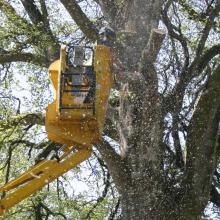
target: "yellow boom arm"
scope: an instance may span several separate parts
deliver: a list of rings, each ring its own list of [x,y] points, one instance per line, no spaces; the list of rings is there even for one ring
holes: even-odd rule
[[[76,166],[90,157],[91,153],[91,149],[75,149],[75,152],[70,153],[67,151],[74,150],[70,146],[63,154],[59,159],[45,160],[42,161],[17,178],[7,183],[7,184],[0,188],[0,192],[7,192],[12,190],[18,187],[15,191],[10,193],[4,198],[0,200],[0,215],[4,215],[7,210],[13,206],[26,198],[46,185]]]

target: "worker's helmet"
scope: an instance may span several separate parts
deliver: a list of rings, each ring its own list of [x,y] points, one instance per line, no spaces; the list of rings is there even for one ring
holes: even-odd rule
[[[104,26],[106,27],[102,27],[99,32],[99,39],[98,44],[103,44],[108,46],[112,46],[116,38],[116,35],[113,29],[110,27]]]

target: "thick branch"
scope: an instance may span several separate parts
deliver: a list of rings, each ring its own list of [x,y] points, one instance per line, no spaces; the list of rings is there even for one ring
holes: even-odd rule
[[[14,62],[19,62],[17,61],[24,62],[32,63],[34,64],[46,67],[48,67],[50,63],[50,61],[43,56],[36,55],[31,53],[26,53],[22,52],[20,53],[8,53],[0,54],[0,63],[2,64]]]
[[[43,22],[43,20],[42,16],[40,12],[35,4],[36,3],[32,0],[33,1],[27,0],[21,0],[22,3],[32,22],[36,25],[37,25],[41,22]]]
[[[98,33],[96,29],[95,29],[93,24],[88,18],[77,3],[76,2],[75,0],[60,0],[61,2],[79,27],[86,36],[87,37],[92,40],[94,41],[97,39],[98,35]]]
[[[96,146],[102,157],[106,163],[113,179],[119,190],[123,191],[128,183],[129,172],[124,160],[117,154],[109,142],[103,138],[102,138],[101,142],[97,145]]]
[[[46,5],[45,0],[40,0],[41,9],[42,13],[42,17],[44,21],[44,23],[46,23],[48,27],[50,26],[49,23],[49,18],[48,20],[49,17]]]
[[[207,65],[209,61],[215,57],[215,56],[220,54],[220,44],[216,45],[214,45],[214,46],[206,50],[202,56],[201,57],[198,63],[198,71],[197,71],[198,73],[202,71],[203,71],[203,70]]]
[[[193,209],[201,212],[207,203],[207,198],[209,197],[210,187],[213,171],[214,173],[215,165],[216,141],[218,129],[219,121],[220,97],[220,65],[214,72],[210,78],[208,82],[204,91],[201,96],[192,118],[191,123],[189,127],[187,140],[186,144],[187,148],[186,175],[186,185],[189,191],[187,196],[190,201],[190,208],[186,211],[190,213]]]

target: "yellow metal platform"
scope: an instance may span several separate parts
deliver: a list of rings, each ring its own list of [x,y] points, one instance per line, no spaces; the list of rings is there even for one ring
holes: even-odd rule
[[[61,51],[60,60],[56,61],[50,66],[49,71],[49,75],[55,90],[55,101],[48,106],[46,117],[46,129],[49,139],[59,143],[66,144],[70,144],[75,143],[84,146],[89,146],[98,142],[103,129],[109,94],[112,85],[111,62],[112,62],[110,48],[103,45],[97,45],[94,49],[94,65],[93,63],[96,81],[96,85],[94,109],[91,109],[91,103],[82,103],[80,104],[75,101],[75,97],[70,93],[63,95],[63,104],[76,109],[72,110],[64,110],[60,111],[59,95],[60,93],[59,89],[61,74],[63,72],[65,72],[68,67],[66,67],[66,48],[62,47]]]

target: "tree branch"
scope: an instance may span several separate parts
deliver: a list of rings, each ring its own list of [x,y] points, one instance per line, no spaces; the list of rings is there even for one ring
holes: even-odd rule
[[[22,3],[26,11],[30,18],[33,23],[33,24],[38,25],[39,23],[44,21],[40,12],[35,4],[34,0],[21,0]]]
[[[211,179],[215,168],[216,141],[219,123],[220,97],[220,66],[218,66],[214,72],[210,77],[197,105],[190,124],[188,131],[188,135],[186,143],[187,149],[186,172],[186,186],[189,191],[186,196],[191,201],[189,205],[191,206],[187,212],[194,210],[198,211],[203,209],[207,203],[206,197],[208,198],[210,190]]]
[[[49,14],[48,16],[48,12],[46,4],[46,0],[38,0],[40,1],[40,5],[42,13],[43,18],[48,18]]]
[[[195,77],[202,72],[207,65],[210,60],[220,52],[220,47],[217,45],[209,49],[203,54],[202,53],[204,49],[206,41],[208,37],[210,31],[213,26],[214,22],[214,18],[216,17],[219,12],[220,8],[219,7],[219,2],[216,7],[216,8],[211,11],[209,17],[210,19],[206,21],[206,24],[202,32],[202,36],[199,41],[198,46],[196,50],[196,56],[190,66],[189,61],[189,53],[187,45],[187,39],[182,35],[181,30],[172,24],[168,17],[167,12],[169,8],[173,1],[170,0],[165,6],[163,13],[162,12],[164,22],[168,29],[170,36],[179,41],[182,45],[183,51],[185,58],[185,62],[178,81],[173,90],[172,94],[163,99],[163,105],[166,106],[165,108],[169,107],[169,110],[177,113],[181,110],[183,98],[185,93],[185,89],[191,80]],[[167,103],[170,103],[168,107]]]
[[[187,44],[187,40],[183,35],[180,28],[178,28],[174,25],[170,21],[167,13],[173,1],[171,0],[169,0],[165,6],[163,11],[162,12],[162,17],[163,21],[165,24],[168,30],[169,35],[175,39],[179,41],[183,49],[184,57],[185,55],[184,67],[182,72],[184,73],[189,64],[189,53]]]
[[[50,26],[49,21],[48,17],[49,19],[49,17],[46,5],[45,0],[40,0],[41,9],[42,13],[42,18],[45,24],[47,24],[48,28]]]
[[[116,28],[116,24],[115,23],[116,19],[115,19],[117,14],[118,8],[115,2],[115,0],[95,0],[95,2],[99,4],[101,8],[104,15],[104,16],[111,25],[111,27],[115,29]]]
[[[42,66],[47,67],[49,66],[50,62],[47,58],[43,56],[37,55],[30,53],[21,52],[19,53],[5,52],[7,53],[0,54],[0,63],[2,64],[14,62],[19,62],[17,61],[24,62],[33,63],[33,64]]]
[[[33,25],[19,15],[13,7],[8,3],[3,0],[0,0],[0,10],[5,14],[7,18],[11,23],[11,25],[16,26],[16,31],[9,34],[9,40],[13,40],[14,45],[12,49],[10,47],[10,51],[6,51],[1,48],[1,52],[0,61],[1,64],[20,61],[23,62],[31,62],[37,65],[48,67],[50,63],[54,58],[55,54],[59,51],[59,47],[53,34],[49,26],[49,21],[45,22],[40,12],[36,6],[33,1],[29,1],[23,0],[22,2],[27,12],[33,21]],[[35,55],[29,52],[22,52],[22,50],[27,48],[27,45],[34,45],[35,49],[37,44],[39,47],[43,47],[40,52],[44,51],[43,52],[45,56]],[[20,42],[19,39],[19,35],[27,35],[27,40]]]
[[[128,180],[129,178],[129,171],[124,160],[117,154],[109,142],[103,138],[102,139],[100,143],[96,145],[96,147],[100,153],[103,159],[106,163],[108,167],[110,173],[115,183],[120,191],[123,191],[125,188],[127,184],[129,184]]]
[[[206,24],[202,32],[201,37],[198,44],[196,51],[196,53],[195,57],[190,66],[190,72],[195,74],[192,75],[196,76],[195,75],[200,73],[200,71],[195,71],[195,67],[197,67],[197,63],[200,62],[201,64],[200,57],[201,57],[205,47],[206,42],[208,38],[209,34],[211,30],[214,25],[215,22],[214,21],[215,19],[218,15],[220,11],[220,2],[218,2],[215,8],[209,12],[209,14],[208,18],[206,22]],[[204,63],[203,65],[208,63],[211,60],[208,56],[206,61],[204,60],[203,59]]]
[[[97,40],[98,37],[98,33],[93,24],[88,18],[77,3],[76,2],[75,0],[60,0],[61,2],[79,27],[86,36],[87,37],[93,41]]]
[[[216,7],[211,11],[213,12],[209,12],[209,16],[207,20],[206,24],[202,32],[202,35],[199,42],[196,53],[196,57],[199,57],[201,53],[202,53],[205,46],[206,41],[209,35],[210,31],[214,24],[214,19],[218,16],[220,9],[220,3],[218,3]]]
[[[14,116],[11,117],[10,120],[1,120],[0,123],[0,131],[5,131],[3,130],[9,129],[19,124],[20,125],[24,125],[24,126],[32,124],[42,125],[43,126],[45,122],[44,122],[45,120],[44,115],[40,113],[36,114],[31,113],[27,113],[25,114],[21,114]]]
[[[115,217],[118,212],[120,204],[120,198],[119,198],[114,208],[114,210],[113,208],[110,214],[108,219],[110,220],[117,219]]]
[[[94,214],[94,211],[99,205],[106,197],[111,184],[110,179],[110,175],[108,171],[107,176],[105,182],[105,186],[103,190],[102,195],[98,198],[96,202],[91,208],[88,212],[85,217],[85,219],[91,219],[91,215]]]
[[[204,71],[203,70],[207,65],[209,61],[215,57],[215,56],[220,54],[220,44],[216,45],[215,45],[205,51],[203,55],[201,56],[199,61],[198,62],[197,67],[198,65],[197,69],[197,73],[198,72]]]
[[[46,211],[49,215],[56,216],[61,216],[62,218],[67,220],[67,218],[63,213],[59,212],[54,212],[43,203],[41,201],[39,204],[40,208],[41,207],[46,210]]]
[[[49,21],[48,23],[48,18],[43,17],[41,13],[37,7],[34,1],[26,0],[21,0],[22,3],[31,20],[37,29],[42,30],[44,34],[46,33],[48,37],[48,38],[52,43],[56,44],[56,40],[50,28]],[[41,6],[43,10],[43,12],[47,14],[47,12],[46,5],[42,3],[44,2],[41,0]]]
[[[31,26],[31,25],[27,20],[23,18],[19,15],[18,15],[16,11],[9,3],[4,0],[0,0],[0,10],[7,16],[8,20],[13,20],[13,22],[20,21],[27,25]]]

